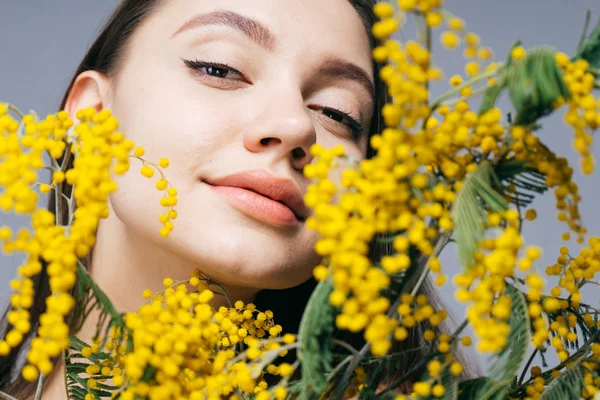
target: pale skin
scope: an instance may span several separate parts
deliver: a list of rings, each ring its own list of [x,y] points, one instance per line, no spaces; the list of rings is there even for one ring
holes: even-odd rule
[[[319,235],[302,224],[296,228],[280,228],[252,218],[232,207],[207,188],[201,179],[219,177],[250,169],[263,168],[280,177],[293,180],[304,194],[310,182],[302,173],[303,167],[311,162],[310,147],[316,142],[328,148],[341,144],[351,156],[362,158],[366,153],[368,128],[373,114],[373,98],[364,81],[355,77],[358,70],[371,81],[373,72],[369,40],[359,15],[347,0],[256,0],[249,2],[234,0],[169,0],[149,16],[133,35],[123,70],[115,77],[105,76],[95,71],[81,73],[69,95],[66,108],[74,122],[76,110],[88,107],[107,108],[120,120],[119,130],[146,150],[145,159],[155,162],[167,156],[172,164],[165,171],[167,179],[178,191],[178,217],[170,237],[160,237],[158,217],[164,211],[158,202],[163,194],[154,188],[155,179],[150,180],[140,175],[141,162],[132,158],[131,171],[116,179],[120,189],[110,197],[110,216],[100,223],[90,274],[121,312],[135,311],[145,301],[141,294],[144,289],[161,290],[163,278],[187,279],[195,269],[224,284],[231,298],[250,302],[258,290],[288,288],[304,282],[321,259],[313,249]],[[263,24],[271,33],[252,38],[234,27],[213,24],[185,25],[192,17],[217,11],[232,11]],[[209,70],[191,71],[182,60],[198,60],[228,65],[238,71],[211,78]],[[44,399],[66,399],[63,366],[47,380]],[[353,76],[323,74],[323,61],[334,59],[355,67]],[[345,117],[340,121],[333,117],[328,108],[343,110],[365,127],[361,136],[355,139]],[[94,315],[79,335],[84,340],[90,341],[94,327]],[[224,304],[222,298],[216,297],[215,307]]]

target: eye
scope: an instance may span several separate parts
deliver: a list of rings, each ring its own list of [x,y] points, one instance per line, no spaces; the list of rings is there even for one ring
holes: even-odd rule
[[[353,140],[358,140],[363,132],[364,132],[364,128],[357,118],[352,117],[349,112],[343,111],[337,108],[329,107],[313,106],[312,109],[316,109],[321,111],[323,115],[336,122],[350,132]]]
[[[250,83],[241,72],[225,63],[213,62],[197,60],[183,60],[186,66],[203,79],[210,81],[221,81],[220,84],[226,83],[223,81],[240,81],[246,83]]]

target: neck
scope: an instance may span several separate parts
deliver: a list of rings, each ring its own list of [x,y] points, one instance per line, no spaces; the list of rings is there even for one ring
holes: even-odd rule
[[[195,270],[202,270],[201,266],[195,264],[150,242],[147,238],[140,237],[126,228],[111,209],[110,216],[106,219],[102,220],[97,231],[96,241],[89,273],[94,281],[108,297],[119,313],[136,312],[147,300],[143,298],[142,293],[146,288],[156,292],[163,290],[163,279],[169,277],[176,281],[189,279]],[[64,381],[65,370],[61,360],[48,378],[45,386],[43,400],[67,399]],[[100,311],[95,309],[88,316],[77,336],[81,340],[90,344],[95,333]],[[232,303],[240,299],[246,303],[253,301],[257,289],[223,285]],[[212,305],[216,310],[221,306],[230,306],[225,296],[214,296]],[[211,286],[211,290],[221,290]]]

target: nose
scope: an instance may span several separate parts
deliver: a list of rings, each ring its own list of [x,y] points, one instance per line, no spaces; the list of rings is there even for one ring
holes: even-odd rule
[[[271,92],[260,97],[264,99],[254,105],[261,111],[254,113],[255,117],[250,120],[244,131],[244,145],[250,151],[256,153],[270,151],[275,153],[272,162],[276,163],[283,159],[288,159],[294,169],[302,171],[303,167],[311,162],[313,157],[310,153],[310,148],[316,141],[316,133],[315,126],[299,90],[292,87],[284,88],[280,87],[276,93]]]

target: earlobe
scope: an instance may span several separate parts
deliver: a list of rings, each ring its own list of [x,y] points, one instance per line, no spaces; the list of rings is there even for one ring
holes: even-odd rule
[[[106,76],[96,71],[89,70],[82,73],[77,77],[70,91],[65,105],[65,109],[73,121],[77,123],[76,112],[81,109],[93,107],[97,112],[104,108],[110,108],[111,82]]]

